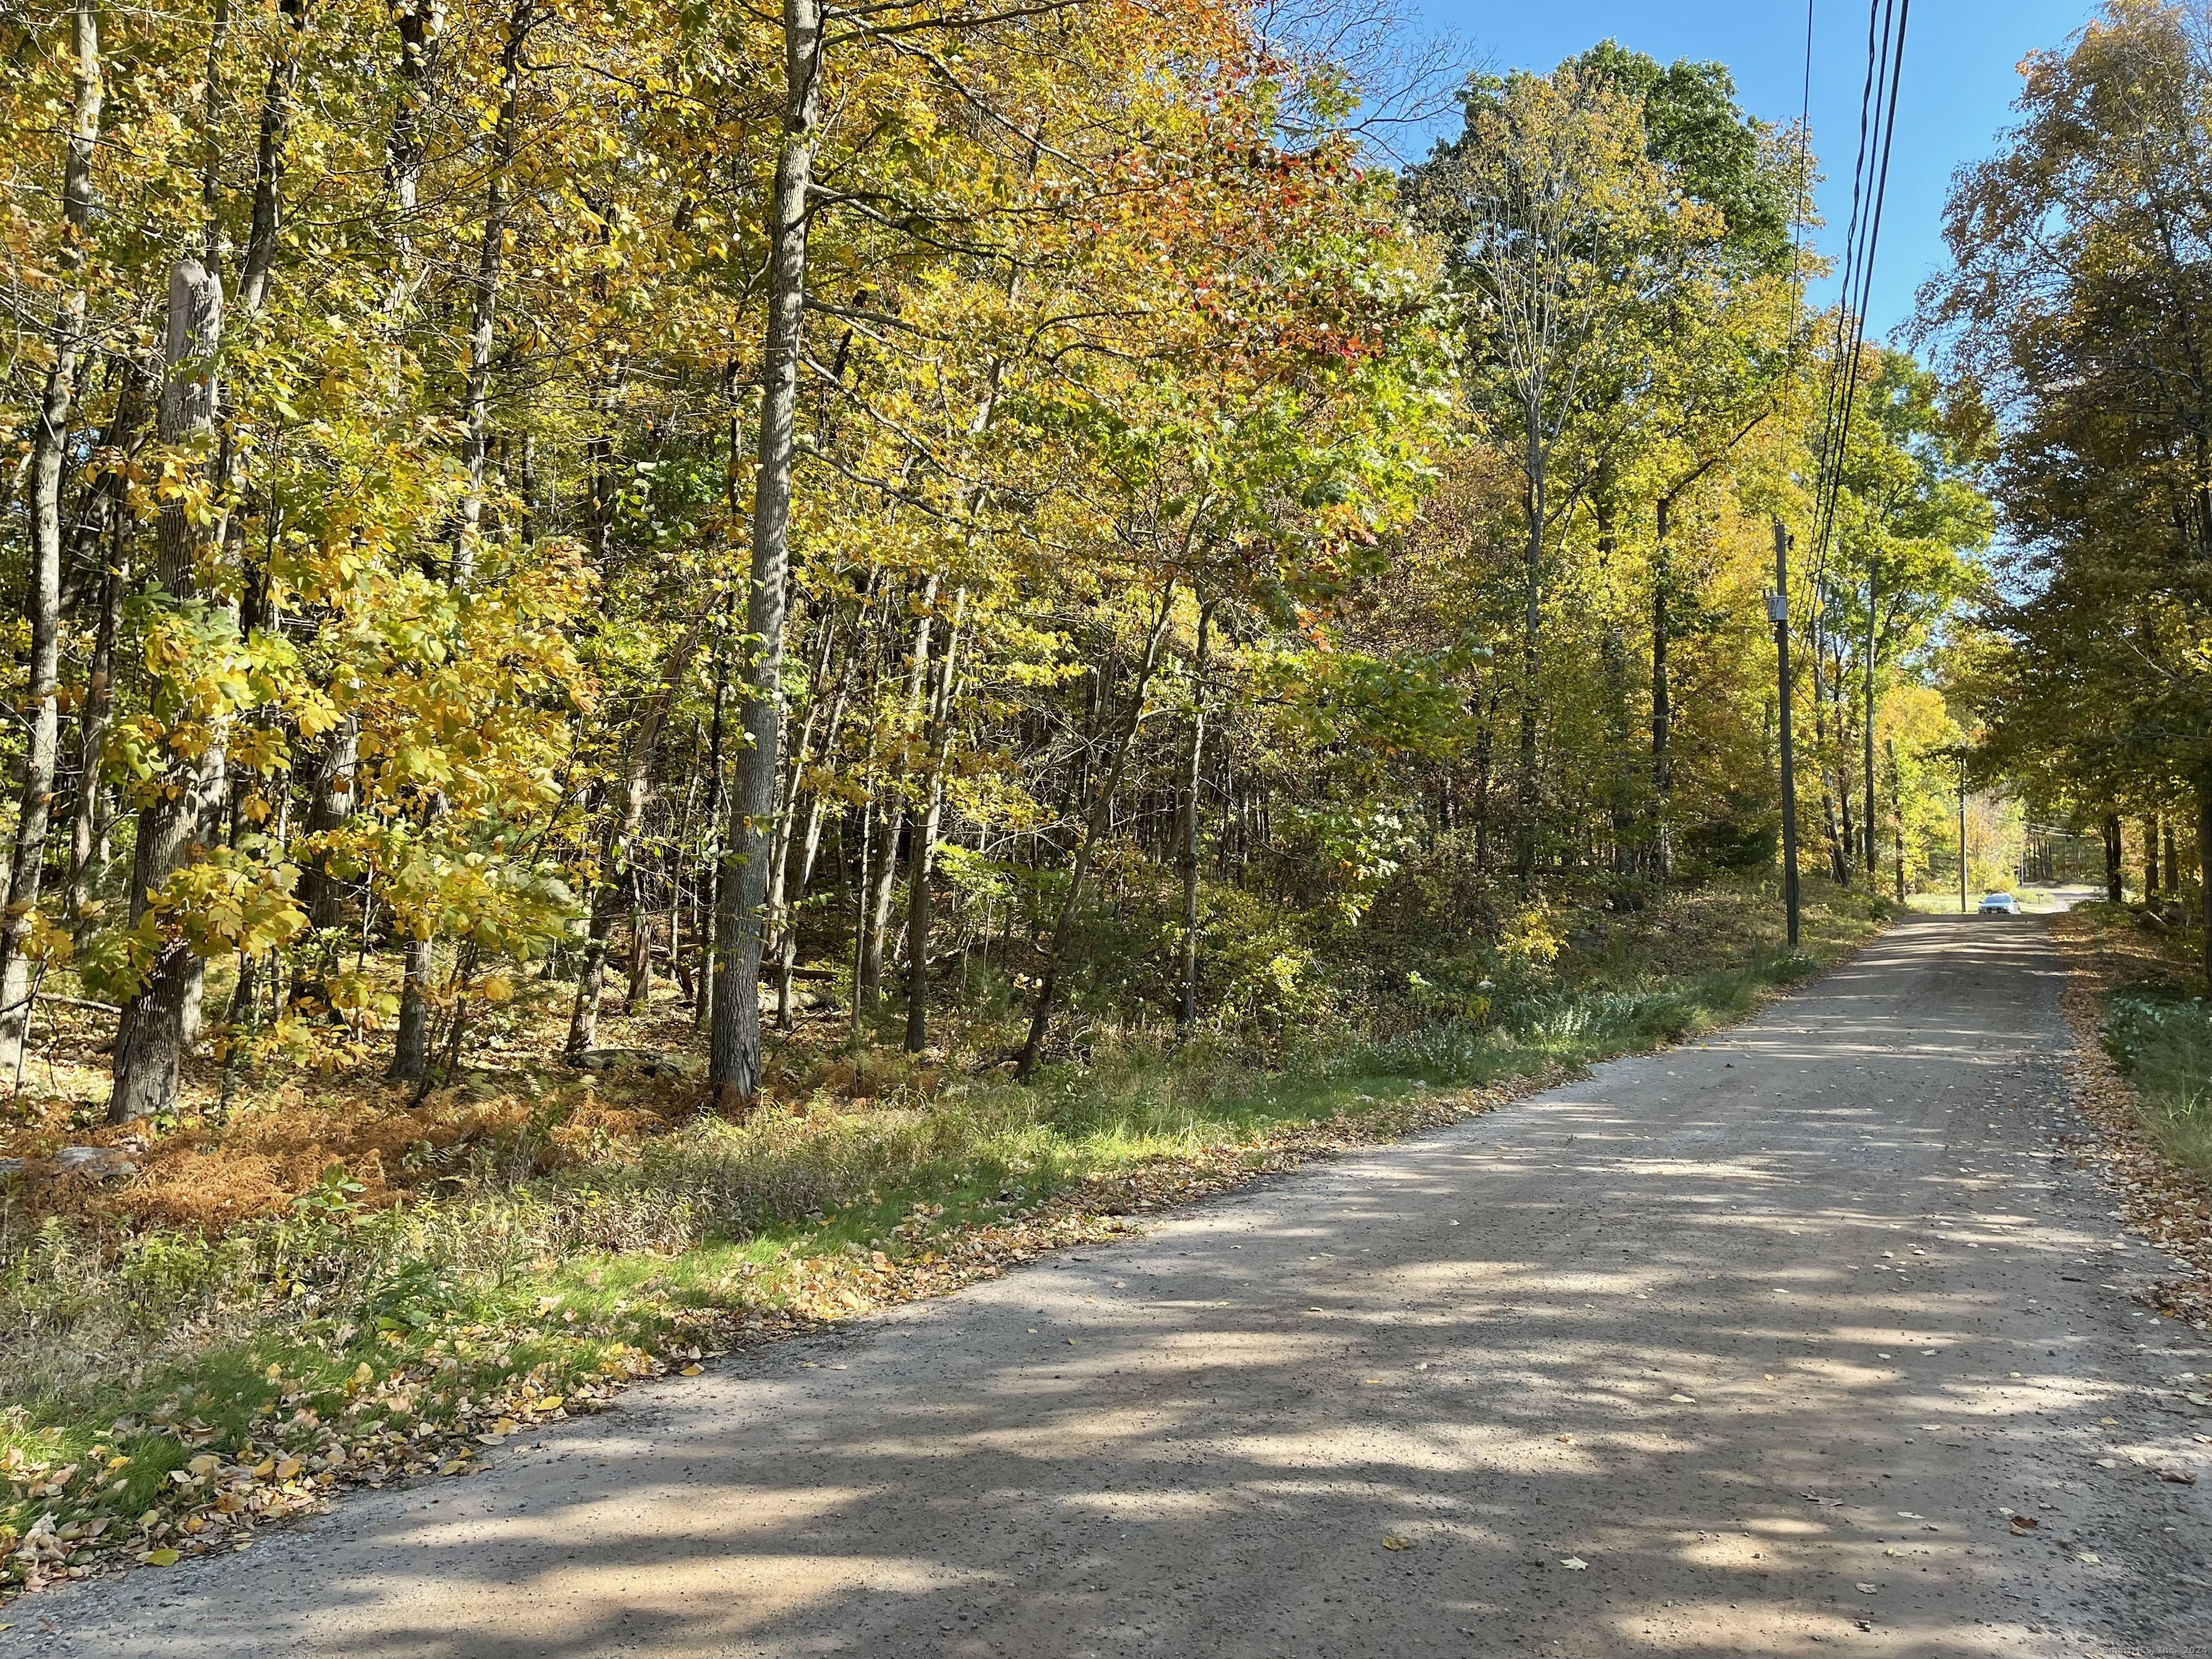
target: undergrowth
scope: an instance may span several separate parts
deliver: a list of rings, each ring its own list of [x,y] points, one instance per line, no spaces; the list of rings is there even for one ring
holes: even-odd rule
[[[1260,1056],[1224,1039],[1168,1050],[1155,1038],[1109,1036],[1030,1088],[986,1077],[842,1098],[821,1091],[734,1122],[702,1115],[629,1139],[602,1134],[549,1157],[566,1109],[543,1103],[506,1136],[447,1148],[432,1179],[391,1200],[335,1164],[281,1208],[218,1230],[40,1212],[16,1184],[0,1188],[0,1472],[15,1480],[13,1502],[0,1500],[0,1585],[37,1586],[123,1553],[156,1561],[242,1536],[337,1486],[466,1470],[475,1447],[601,1397],[626,1380],[742,1338],[946,1286],[927,1274],[957,1240],[999,1228],[1006,1237],[1088,1182],[1159,1167],[1235,1159],[1301,1125],[1372,1120],[1389,1133],[1407,1103],[1444,1091],[1507,1084],[1683,1039],[1738,1017],[1866,936],[1881,913],[1863,900],[1818,912],[1810,949],[1790,951],[1730,927],[1693,939],[1643,927],[1583,952],[1571,981],[1533,984],[1391,1036],[1316,1033]]]
[[[2203,995],[2191,994],[2169,981],[2145,981],[2118,988],[2111,994],[2102,1034],[2107,1048],[2136,1085],[2138,1115],[2167,1156],[2203,1174],[2212,1175],[2212,1012]]]

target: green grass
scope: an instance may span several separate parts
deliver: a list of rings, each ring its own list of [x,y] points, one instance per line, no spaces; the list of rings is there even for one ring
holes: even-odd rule
[[[1089,1067],[1048,1069],[1033,1088],[984,1080],[845,1108],[819,1100],[733,1123],[706,1117],[580,1168],[519,1181],[499,1172],[532,1165],[507,1148],[449,1196],[381,1210],[361,1210],[335,1178],[282,1218],[243,1224],[213,1240],[172,1232],[101,1236],[56,1220],[27,1226],[0,1200],[0,1460],[80,1472],[60,1494],[0,1496],[0,1542],[50,1513],[58,1525],[135,1527],[134,1548],[185,1541],[174,1529],[200,1487],[174,1479],[210,1452],[237,1465],[289,1451],[326,1459],[352,1445],[392,1445],[425,1422],[453,1429],[463,1401],[504,1398],[525,1382],[550,1395],[636,1370],[639,1352],[665,1355],[726,1340],[749,1315],[835,1316],[842,1275],[865,1278],[874,1252],[911,1263],[976,1224],[1020,1217],[1091,1178],[1257,1148],[1279,1130],[1341,1118],[1376,1120],[1425,1095],[1531,1077],[1682,1040],[1742,1016],[1768,991],[1796,983],[1872,930],[1881,908],[1857,896],[1821,913],[1808,950],[1778,949],[1764,921],[1687,936],[1633,926],[1594,934],[1562,967],[1572,982],[1530,985],[1483,1012],[1382,1036],[1313,1037],[1266,1065],[1227,1040],[1171,1051],[1137,1040],[1102,1041]]]
[[[2203,996],[2191,994],[2168,981],[2146,981],[2119,988],[2111,994],[2102,1033],[2107,1048],[2136,1085],[2138,1116],[2167,1156],[2203,1174],[2212,1175],[2212,1012]]]

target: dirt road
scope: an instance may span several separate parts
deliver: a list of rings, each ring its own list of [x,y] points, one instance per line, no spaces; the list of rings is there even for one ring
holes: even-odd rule
[[[643,1392],[479,1475],[365,1498],[245,1553],[19,1603],[0,1654],[536,1659],[536,1656],[1315,1656],[2121,1655],[2197,1659],[2212,1649],[2212,1353],[2125,1293],[2163,1269],[2054,1139],[2078,1127],[2064,1104],[2057,963],[2034,921],[1911,920],[1808,992],[1708,1043],[1629,1062],[1465,1126],[1175,1216],[1148,1235]]]

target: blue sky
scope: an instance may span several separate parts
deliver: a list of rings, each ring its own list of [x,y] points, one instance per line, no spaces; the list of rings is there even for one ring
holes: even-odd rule
[[[2058,45],[2096,9],[2087,0],[1917,0],[1911,9],[1897,131],[1869,317],[1869,336],[1883,335],[1911,313],[1914,289],[1945,261],[1940,218],[1953,170],[1991,152],[2019,87],[2015,65],[2029,50]],[[1456,37],[1474,64],[1543,69],[1607,36],[1662,60],[1715,58],[1731,67],[1745,107],[1765,119],[1794,120],[1802,104],[1806,19],[1802,0],[1407,0],[1427,28]],[[1822,245],[1839,250],[1848,216],[1867,33],[1866,0],[1815,0],[1812,107],[1814,147],[1824,173]]]

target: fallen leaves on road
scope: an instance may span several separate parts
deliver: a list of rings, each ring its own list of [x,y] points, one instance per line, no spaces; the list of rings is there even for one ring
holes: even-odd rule
[[[1410,1550],[1415,1546],[1409,1540],[1394,1536],[1385,1536],[1381,1540],[1382,1547],[1394,1552]]]
[[[1562,1568],[1571,1571],[1585,1571],[1589,1564],[1577,1556],[1571,1556],[1561,1560],[1559,1564]]]

